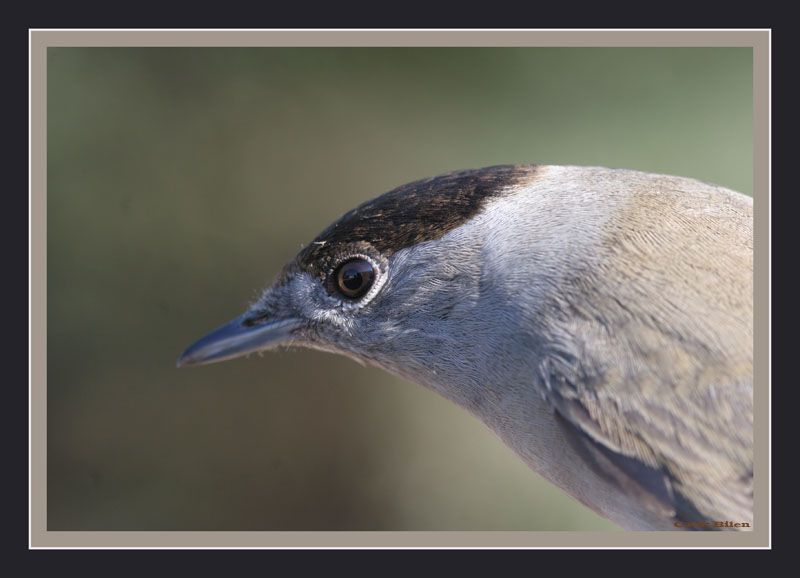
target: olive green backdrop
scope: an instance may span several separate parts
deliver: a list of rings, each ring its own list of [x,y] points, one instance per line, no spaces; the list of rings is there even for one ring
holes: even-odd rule
[[[602,530],[615,528],[532,473],[475,418],[423,388],[343,358],[312,351],[279,352],[211,366],[175,369],[175,358],[190,342],[238,313],[297,250],[327,224],[354,205],[405,182],[453,170],[506,163],[584,164],[631,168],[689,176],[752,193],[752,61],[750,49],[276,49],[49,48],[48,53],[48,530]]]

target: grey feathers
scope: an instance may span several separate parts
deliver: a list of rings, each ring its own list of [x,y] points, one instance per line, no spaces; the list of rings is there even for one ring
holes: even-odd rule
[[[610,185],[624,176],[628,199],[606,224],[605,233],[586,266],[575,267],[546,305],[543,338],[547,344],[540,363],[540,379],[554,408],[610,461],[605,470],[614,470],[621,485],[643,489],[652,500],[650,507],[660,509],[679,521],[716,520],[752,522],[752,210],[751,200],[720,188],[685,179],[628,173],[619,177],[610,174]]]
[[[248,313],[256,325],[283,318],[300,324],[289,343],[335,352],[378,366],[430,388],[472,412],[503,439],[534,470],[594,510],[628,529],[676,529],[676,522],[727,521],[752,524],[753,326],[752,200],[738,193],[691,179],[600,168],[545,166],[504,166],[450,174],[405,185],[352,210],[320,234],[291,264]],[[344,300],[329,283],[332,268],[353,253],[365,256],[375,267],[375,288],[358,302]]]
[[[394,330],[373,332],[359,347],[382,366],[429,386],[480,416],[538,471],[604,514],[630,528],[654,527],[646,511],[663,520],[662,528],[698,515],[705,519],[752,522],[752,204],[748,197],[693,180],[627,171],[573,167],[541,167],[529,181],[519,183],[514,193],[491,200],[475,218],[440,239],[403,250],[391,268],[385,299],[371,306],[385,306]],[[594,457],[551,450],[544,443],[567,444],[569,435],[554,443],[546,428],[562,430],[565,423],[576,430]],[[587,463],[609,487],[578,479]],[[548,410],[556,417],[548,421],[541,415]]]

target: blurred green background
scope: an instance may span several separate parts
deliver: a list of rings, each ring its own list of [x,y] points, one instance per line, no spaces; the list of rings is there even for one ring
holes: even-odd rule
[[[175,358],[190,342],[238,313],[301,246],[348,208],[405,182],[453,170],[506,163],[605,165],[690,176],[752,194],[752,61],[750,49],[435,48],[257,49],[49,48],[48,53],[48,530],[608,530],[616,528],[532,473],[479,421],[424,388],[335,356],[313,351],[282,352],[210,366],[175,370]]]

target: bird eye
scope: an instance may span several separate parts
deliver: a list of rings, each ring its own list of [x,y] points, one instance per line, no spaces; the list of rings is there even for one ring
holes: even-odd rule
[[[335,275],[336,286],[339,292],[344,296],[350,299],[355,299],[363,296],[368,292],[374,281],[375,277],[375,273],[373,265],[368,261],[364,259],[357,258],[345,262],[338,269]]]

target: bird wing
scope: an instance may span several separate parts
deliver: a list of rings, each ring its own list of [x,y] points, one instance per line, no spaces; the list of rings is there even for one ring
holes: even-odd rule
[[[753,364],[753,302],[752,201],[730,191],[691,180],[628,174],[624,181],[614,181],[613,188],[627,191],[627,199],[604,226],[605,235],[584,258],[589,265],[581,265],[578,254],[564,255],[571,260],[571,275],[559,284],[546,310],[545,332],[549,345],[537,364],[545,394],[578,444],[584,448],[588,460],[653,509],[681,520],[752,521]]]
[[[626,340],[601,339],[596,335],[585,341],[582,352],[551,352],[541,364],[540,371],[547,397],[554,407],[560,422],[587,462],[597,471],[654,512],[675,521],[726,520],[750,523],[752,518],[752,382],[747,376],[736,375],[729,365],[717,366],[691,344],[665,338],[661,330],[642,324],[625,327]],[[584,326],[584,335],[594,330]]]

